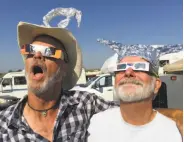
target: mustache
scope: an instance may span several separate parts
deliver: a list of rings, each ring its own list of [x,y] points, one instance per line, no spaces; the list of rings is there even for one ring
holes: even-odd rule
[[[129,83],[137,85],[143,86],[143,83],[140,81],[133,79],[127,79],[125,80],[121,80],[119,83],[119,85],[129,84]]]

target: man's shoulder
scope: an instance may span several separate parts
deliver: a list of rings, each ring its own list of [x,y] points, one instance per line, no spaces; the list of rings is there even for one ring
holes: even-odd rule
[[[0,127],[0,131],[2,131],[2,129],[6,129],[8,121],[9,119],[10,121],[10,118],[15,108],[16,104],[10,106],[9,107],[4,109],[0,111],[0,125],[1,123]]]
[[[157,119],[162,122],[163,125],[169,125],[176,126],[176,125],[175,121],[158,112],[157,113]]]
[[[115,107],[107,109],[107,110],[101,112],[94,115],[93,114],[92,121],[100,120],[104,120],[105,117],[106,119],[107,120],[112,118],[113,120],[120,112],[120,108],[117,106],[115,106]]]
[[[161,131],[167,130],[167,132],[168,134],[173,133],[179,133],[179,130],[178,129],[175,121],[169,118],[158,112],[157,113],[156,120],[157,124],[156,122],[157,128],[158,126]]]
[[[78,91],[74,90],[76,91],[72,90],[68,90],[70,91],[65,91],[66,95],[68,95],[70,99],[75,99],[79,101],[86,101],[84,102],[92,101],[94,97],[98,97],[96,94],[87,92],[88,91]]]
[[[175,121],[174,121],[171,119],[158,112],[157,113],[157,119],[156,123],[157,121],[156,125],[154,125],[156,129],[157,127],[157,131],[159,134],[158,138],[159,137],[163,137],[165,134],[166,138],[165,136],[165,141],[178,141],[176,142],[182,141],[181,135],[176,125]]]
[[[90,124],[88,130],[90,133],[103,132],[106,130],[108,130],[108,127],[111,126],[115,125],[115,124],[120,117],[119,115],[120,111],[119,107],[113,107],[115,108],[110,108],[104,111],[98,113],[92,116],[91,121],[90,119]],[[96,130],[97,129],[99,130]]]
[[[5,117],[7,117],[11,115],[14,110],[14,109],[16,105],[17,104],[14,104],[0,111],[0,118]]]

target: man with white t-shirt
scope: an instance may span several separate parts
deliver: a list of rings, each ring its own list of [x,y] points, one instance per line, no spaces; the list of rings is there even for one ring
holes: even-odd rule
[[[115,77],[115,88],[117,97],[120,99],[120,107],[113,108],[97,114],[92,117],[88,131],[90,135],[89,134],[88,141],[91,142],[182,142],[182,138],[177,128],[176,123],[172,120],[166,117],[157,111],[152,108],[152,101],[161,86],[161,81],[158,75],[158,56],[157,51],[150,46],[140,45],[125,46],[124,52],[119,53],[117,62],[114,69]]]

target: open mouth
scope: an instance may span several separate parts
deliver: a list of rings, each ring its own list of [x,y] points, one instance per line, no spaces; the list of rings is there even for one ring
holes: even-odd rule
[[[36,80],[41,80],[44,76],[44,71],[42,67],[37,65],[36,65],[32,67],[33,79]]]
[[[39,74],[43,74],[43,69],[39,66],[34,66],[32,70],[32,71],[34,75]]]

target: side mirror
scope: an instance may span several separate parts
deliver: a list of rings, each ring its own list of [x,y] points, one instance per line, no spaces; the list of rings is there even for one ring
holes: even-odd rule
[[[5,87],[6,85],[6,83],[2,83],[2,86]]]
[[[11,85],[7,82],[3,82],[2,85],[4,87],[8,85]]]
[[[100,88],[100,82],[98,81],[94,83],[92,87],[93,89]]]

